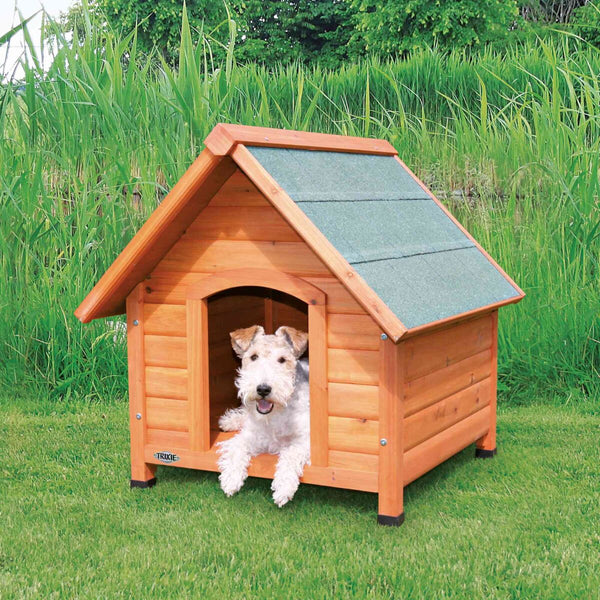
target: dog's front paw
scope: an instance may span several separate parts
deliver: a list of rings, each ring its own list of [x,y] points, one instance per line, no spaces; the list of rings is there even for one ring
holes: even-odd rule
[[[273,495],[273,499],[276,505],[281,508],[293,498],[298,488],[299,480],[283,482],[274,480],[272,485]]]
[[[226,495],[226,496],[231,497],[240,490],[244,483],[245,479],[245,473],[240,473],[234,470],[225,470],[219,475],[219,480],[221,488]]]

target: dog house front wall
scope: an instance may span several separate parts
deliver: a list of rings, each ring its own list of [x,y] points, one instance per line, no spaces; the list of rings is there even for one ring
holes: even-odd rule
[[[188,287],[216,273],[247,267],[267,269],[297,277],[318,288],[326,295],[326,320],[324,341],[325,385],[327,389],[326,462],[328,468],[351,472],[362,471],[353,487],[376,491],[379,444],[379,348],[381,331],[372,319],[248,179],[238,170],[219,191],[141,286],[141,312],[143,323],[144,383],[144,439],[146,459],[161,451],[172,451],[181,456],[177,466],[211,468],[205,464],[186,464],[185,456],[192,448],[189,428],[191,409],[188,398],[188,368],[186,298]],[[265,320],[263,308],[243,302],[244,318],[240,321],[239,304],[220,315],[222,326],[230,330]],[[284,303],[274,303],[272,311],[273,323],[294,325],[301,317],[294,308]],[[353,486],[339,478],[331,485]],[[325,474],[319,473],[319,483],[324,483]],[[311,478],[309,466],[305,479]],[[218,433],[213,430],[212,444]],[[266,465],[271,457],[262,459]],[[231,353],[224,345],[222,351]]]

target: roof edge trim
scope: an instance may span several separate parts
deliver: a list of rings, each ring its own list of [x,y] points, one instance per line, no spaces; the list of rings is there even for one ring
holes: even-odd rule
[[[467,320],[475,318],[482,315],[496,311],[501,307],[518,302],[524,298],[524,294],[506,299],[461,313],[447,317],[408,329],[402,337],[402,341],[426,332],[429,332]]]
[[[251,180],[289,224],[325,264],[369,315],[376,321],[386,335],[396,343],[407,333],[407,328],[401,321],[354,269],[305,214],[293,201],[268,172],[243,144],[237,144],[230,155],[240,168]]]
[[[310,132],[248,126],[222,123],[218,123],[204,140],[205,145],[214,155],[221,156],[231,154],[237,144],[252,146],[314,150],[393,156],[397,154],[396,150],[387,140]]]
[[[125,300],[131,291],[153,268],[179,238],[191,220],[197,215],[236,168],[232,159],[221,156],[215,156],[210,150],[204,149],[121,252],[84,299],[76,310],[75,315],[81,322],[86,323],[97,318],[118,314],[125,312]],[[203,185],[206,191],[199,193]]]

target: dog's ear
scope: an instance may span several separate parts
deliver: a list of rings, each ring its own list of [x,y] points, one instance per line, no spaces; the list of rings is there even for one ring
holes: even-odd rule
[[[308,334],[288,326],[280,326],[274,334],[279,337],[283,337],[292,348],[294,356],[298,358],[306,351],[308,343]]]
[[[256,336],[264,334],[264,330],[262,326],[258,325],[251,326],[253,327],[239,329],[230,333],[230,335],[232,346],[237,355],[241,358],[245,352],[250,346]]]

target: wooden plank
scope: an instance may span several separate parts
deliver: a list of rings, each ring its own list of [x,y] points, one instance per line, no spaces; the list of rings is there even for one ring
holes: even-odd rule
[[[400,518],[403,514],[403,493],[404,481],[403,477],[404,433],[403,363],[404,359],[405,343],[395,345],[389,338],[380,342],[379,422],[378,440],[379,463],[378,478],[378,518],[383,517]]]
[[[329,392],[329,415],[354,418],[363,418],[376,421],[379,417],[379,393],[378,386],[372,385],[364,385],[330,382],[328,386]]]
[[[492,343],[490,367],[490,419],[488,432],[481,439],[477,440],[477,448],[485,450],[496,450],[497,390],[498,334],[498,311],[492,312]]]
[[[324,305],[326,298],[322,291],[300,278],[279,270],[250,267],[240,269],[233,269],[216,272],[210,277],[203,279],[195,284],[188,286],[187,298],[204,298],[220,292],[241,286],[263,287],[289,294],[298,298],[310,305]],[[249,242],[231,242],[239,244],[246,244]],[[214,242],[217,244],[229,242]]]
[[[329,466],[334,467],[351,470],[369,471],[375,473],[378,471],[379,457],[376,455],[352,452],[348,452],[335,450],[329,450]]]
[[[148,427],[154,429],[178,431],[188,431],[188,402],[180,400],[163,398],[147,397],[146,399],[147,419]]]
[[[187,399],[187,383],[188,373],[186,369],[181,369],[158,367],[145,367],[145,376],[146,394],[149,396],[171,398],[185,400]]]
[[[206,452],[190,451],[188,447],[187,434],[180,432],[162,432],[158,430],[150,430],[152,443],[145,448],[145,458],[149,463],[164,464],[154,457],[154,452],[165,451],[173,451],[179,456],[179,461],[173,465],[177,467],[199,469],[218,472],[217,459],[215,444],[225,438],[228,434],[221,433],[216,436],[210,451]],[[347,469],[336,467],[318,467],[307,465],[300,480],[303,483],[339,488],[371,492],[377,492],[377,472],[359,469]],[[249,470],[250,476],[266,478],[273,478],[277,457],[273,455],[262,454],[252,459]]]
[[[236,169],[235,171],[209,202],[209,207],[235,206],[235,207],[258,206],[267,207],[271,205],[256,187],[240,169]]]
[[[280,272],[298,276],[324,275],[329,276],[330,272],[320,259],[310,250],[304,242],[256,242],[244,240],[193,240],[184,235],[157,266],[154,273],[191,271],[216,273],[239,269],[241,265],[250,265],[254,268]]]
[[[327,372],[326,319],[326,311],[325,304],[309,304],[308,309],[309,363],[310,413],[311,464],[317,467],[322,466],[327,466],[328,454],[328,389]]]
[[[328,349],[328,378],[330,382],[363,384],[366,385],[377,385],[379,377],[379,351],[360,350]]]
[[[273,331],[275,331],[281,326],[290,326],[302,331],[308,331],[308,318],[307,305],[303,302],[299,301],[295,302],[286,302],[285,298],[280,294],[275,294],[272,303],[272,323]],[[324,306],[324,315],[326,310]]]
[[[273,334],[275,330],[274,326],[273,311],[273,301],[271,297],[265,297],[264,302],[264,324],[265,334],[269,335]]]
[[[404,485],[407,485],[480,438],[489,428],[490,407],[486,407],[413,448],[404,454]]]
[[[144,302],[147,304],[162,304],[185,305],[186,299],[187,287],[192,284],[212,275],[212,273],[191,273],[173,272],[152,276],[145,281],[144,294]]]
[[[368,350],[378,350],[381,332],[379,328],[369,315],[330,314],[328,317],[327,330],[327,343],[329,348],[338,348]]]
[[[86,297],[74,314],[84,323],[96,318],[122,313],[125,308],[125,299],[132,289],[149,274],[159,261],[180,237],[183,231],[196,217],[236,168],[231,159],[214,156],[209,150],[204,150],[160,204]]]
[[[442,330],[410,339],[406,341],[406,350],[405,373],[406,380],[410,381],[458,362],[491,347],[492,341],[492,329],[491,316],[488,315],[474,320],[454,325]]]
[[[221,239],[230,240],[278,241],[286,242],[302,242],[300,236],[296,233],[270,204],[266,206],[237,207],[233,209],[228,206],[214,206],[208,205],[186,231],[186,238],[200,240],[204,239],[213,240]]]
[[[166,272],[153,275],[151,279],[146,280],[146,285],[144,289],[144,303],[150,303],[185,304],[186,292],[188,286],[212,275],[212,273],[198,273]],[[364,310],[352,297],[343,285],[336,279],[329,277],[312,277],[302,277],[307,282],[324,292],[327,297],[327,312],[341,314],[367,314]]]
[[[393,312],[367,284],[347,261],[278,184],[246,148],[239,143],[231,153],[234,160],[299,235],[328,268],[344,285],[357,301],[375,320],[387,335],[397,342],[407,329]]]
[[[310,132],[219,123],[213,129],[204,141],[206,146],[216,155],[225,155],[229,153],[239,144],[246,144],[252,146],[260,146],[290,148],[372,154],[393,156],[397,154],[395,148],[386,140]]]
[[[189,403],[188,412],[191,450],[208,450],[210,446],[210,393],[209,368],[208,317],[208,307],[206,299],[199,299],[189,298],[187,302],[187,350],[189,370],[187,393]]]
[[[331,416],[328,420],[329,430],[329,449],[371,454],[377,454],[379,451],[378,435],[379,429],[379,422],[365,419],[357,419]]]
[[[146,442],[146,435],[147,419],[145,403],[146,390],[144,372],[144,342],[143,291],[140,284],[129,295],[126,300],[127,316],[128,377],[129,389],[130,454],[131,464],[131,480],[136,481],[148,481],[154,477],[156,467],[145,462],[144,449]]]
[[[154,304],[144,305],[144,310],[145,330],[146,334],[184,337],[186,334],[186,314],[185,307],[180,305]]]
[[[182,368],[187,368],[187,347],[186,338],[182,337],[168,336],[144,335],[145,362],[146,366],[156,366]]]
[[[165,464],[153,456],[154,452],[175,452],[179,454],[179,451],[189,449],[190,443],[190,437],[188,432],[153,429],[149,428],[147,431],[147,444],[145,454],[145,458],[147,462],[157,464]],[[148,447],[154,447],[152,453],[148,454]],[[179,465],[179,463],[174,464]]]
[[[491,372],[491,348],[443,368],[411,381],[405,384],[405,416],[407,417],[422,409],[471,385],[488,377]]]
[[[491,382],[488,378],[435,403],[406,418],[404,422],[404,430],[405,450],[408,450],[430,438],[486,406],[490,403]]]
[[[328,313],[349,314],[367,314],[360,304],[359,304],[342,284],[336,278],[316,277],[305,277],[306,280],[320,289],[327,295],[327,307]]]

